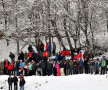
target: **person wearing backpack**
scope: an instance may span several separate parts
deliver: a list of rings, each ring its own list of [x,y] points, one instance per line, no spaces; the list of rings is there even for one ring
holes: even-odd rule
[[[103,56],[101,60],[101,74],[105,74],[106,61],[105,56]]]

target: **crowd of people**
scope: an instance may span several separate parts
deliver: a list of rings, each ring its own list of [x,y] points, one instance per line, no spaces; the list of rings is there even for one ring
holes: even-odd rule
[[[100,59],[94,59],[94,55],[90,52],[88,53],[86,50],[83,54],[81,49],[73,49],[71,50],[65,49],[57,53],[56,50],[56,44],[54,43],[48,43],[45,45],[42,43],[40,43],[40,44],[36,46],[37,50],[36,52],[31,45],[28,47],[28,51],[25,52],[21,51],[21,52],[18,56],[17,60],[15,60],[15,56],[11,51],[9,55],[9,56],[11,60],[10,62],[8,59],[6,59],[0,63],[0,75],[15,75],[19,76],[21,74],[25,75],[23,76],[28,76],[35,75],[44,76],[48,75],[48,76],[52,75],[57,76],[63,76],[75,74],[84,74],[82,73],[89,74],[105,74],[107,73],[107,69],[108,61],[106,57],[104,56]],[[56,57],[54,58],[50,58],[51,56]]]

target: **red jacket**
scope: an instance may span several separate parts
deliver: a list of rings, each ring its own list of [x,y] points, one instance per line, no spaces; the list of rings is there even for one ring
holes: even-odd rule
[[[79,53],[78,56],[78,58],[82,58],[82,53]]]
[[[48,57],[48,52],[46,51],[44,52],[43,53],[43,57]]]
[[[13,70],[14,69],[14,65],[12,63],[11,65],[11,69]]]
[[[78,55],[74,56],[73,60],[74,60],[78,59]]]
[[[32,56],[32,52],[29,52],[28,55],[29,58],[33,57]]]
[[[23,66],[21,66],[20,70],[23,71]]]
[[[70,51],[68,50],[66,50],[65,53],[66,56],[69,56],[70,55]]]
[[[6,62],[5,67],[9,68],[8,67],[8,62]]]
[[[62,51],[61,52],[62,56],[65,56],[65,50],[64,50]]]
[[[9,65],[8,68],[8,70],[12,70],[12,65]]]
[[[48,51],[48,42],[46,45],[46,51]]]

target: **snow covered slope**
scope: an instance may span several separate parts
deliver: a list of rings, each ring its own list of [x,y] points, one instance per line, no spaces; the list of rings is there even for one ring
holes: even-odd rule
[[[33,76],[25,77],[26,82],[25,86],[25,90],[108,90],[108,78],[105,77],[108,75],[89,75],[81,74],[83,75],[78,75],[66,76],[62,77],[46,76]],[[0,88],[3,87],[3,89],[0,89],[1,90],[8,90],[8,84],[7,82],[8,76],[0,76]]]

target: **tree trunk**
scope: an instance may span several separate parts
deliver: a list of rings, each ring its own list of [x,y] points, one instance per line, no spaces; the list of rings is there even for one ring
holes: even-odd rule
[[[57,28],[55,28],[54,31],[58,40],[62,46],[64,50],[65,48],[66,50],[65,44],[64,46],[62,38]],[[53,27],[57,27],[56,22],[55,20],[51,20],[52,25]]]
[[[73,47],[72,46],[71,41],[69,35],[67,31],[66,24],[66,20],[64,16],[64,28],[66,36],[70,49],[71,51]]]

